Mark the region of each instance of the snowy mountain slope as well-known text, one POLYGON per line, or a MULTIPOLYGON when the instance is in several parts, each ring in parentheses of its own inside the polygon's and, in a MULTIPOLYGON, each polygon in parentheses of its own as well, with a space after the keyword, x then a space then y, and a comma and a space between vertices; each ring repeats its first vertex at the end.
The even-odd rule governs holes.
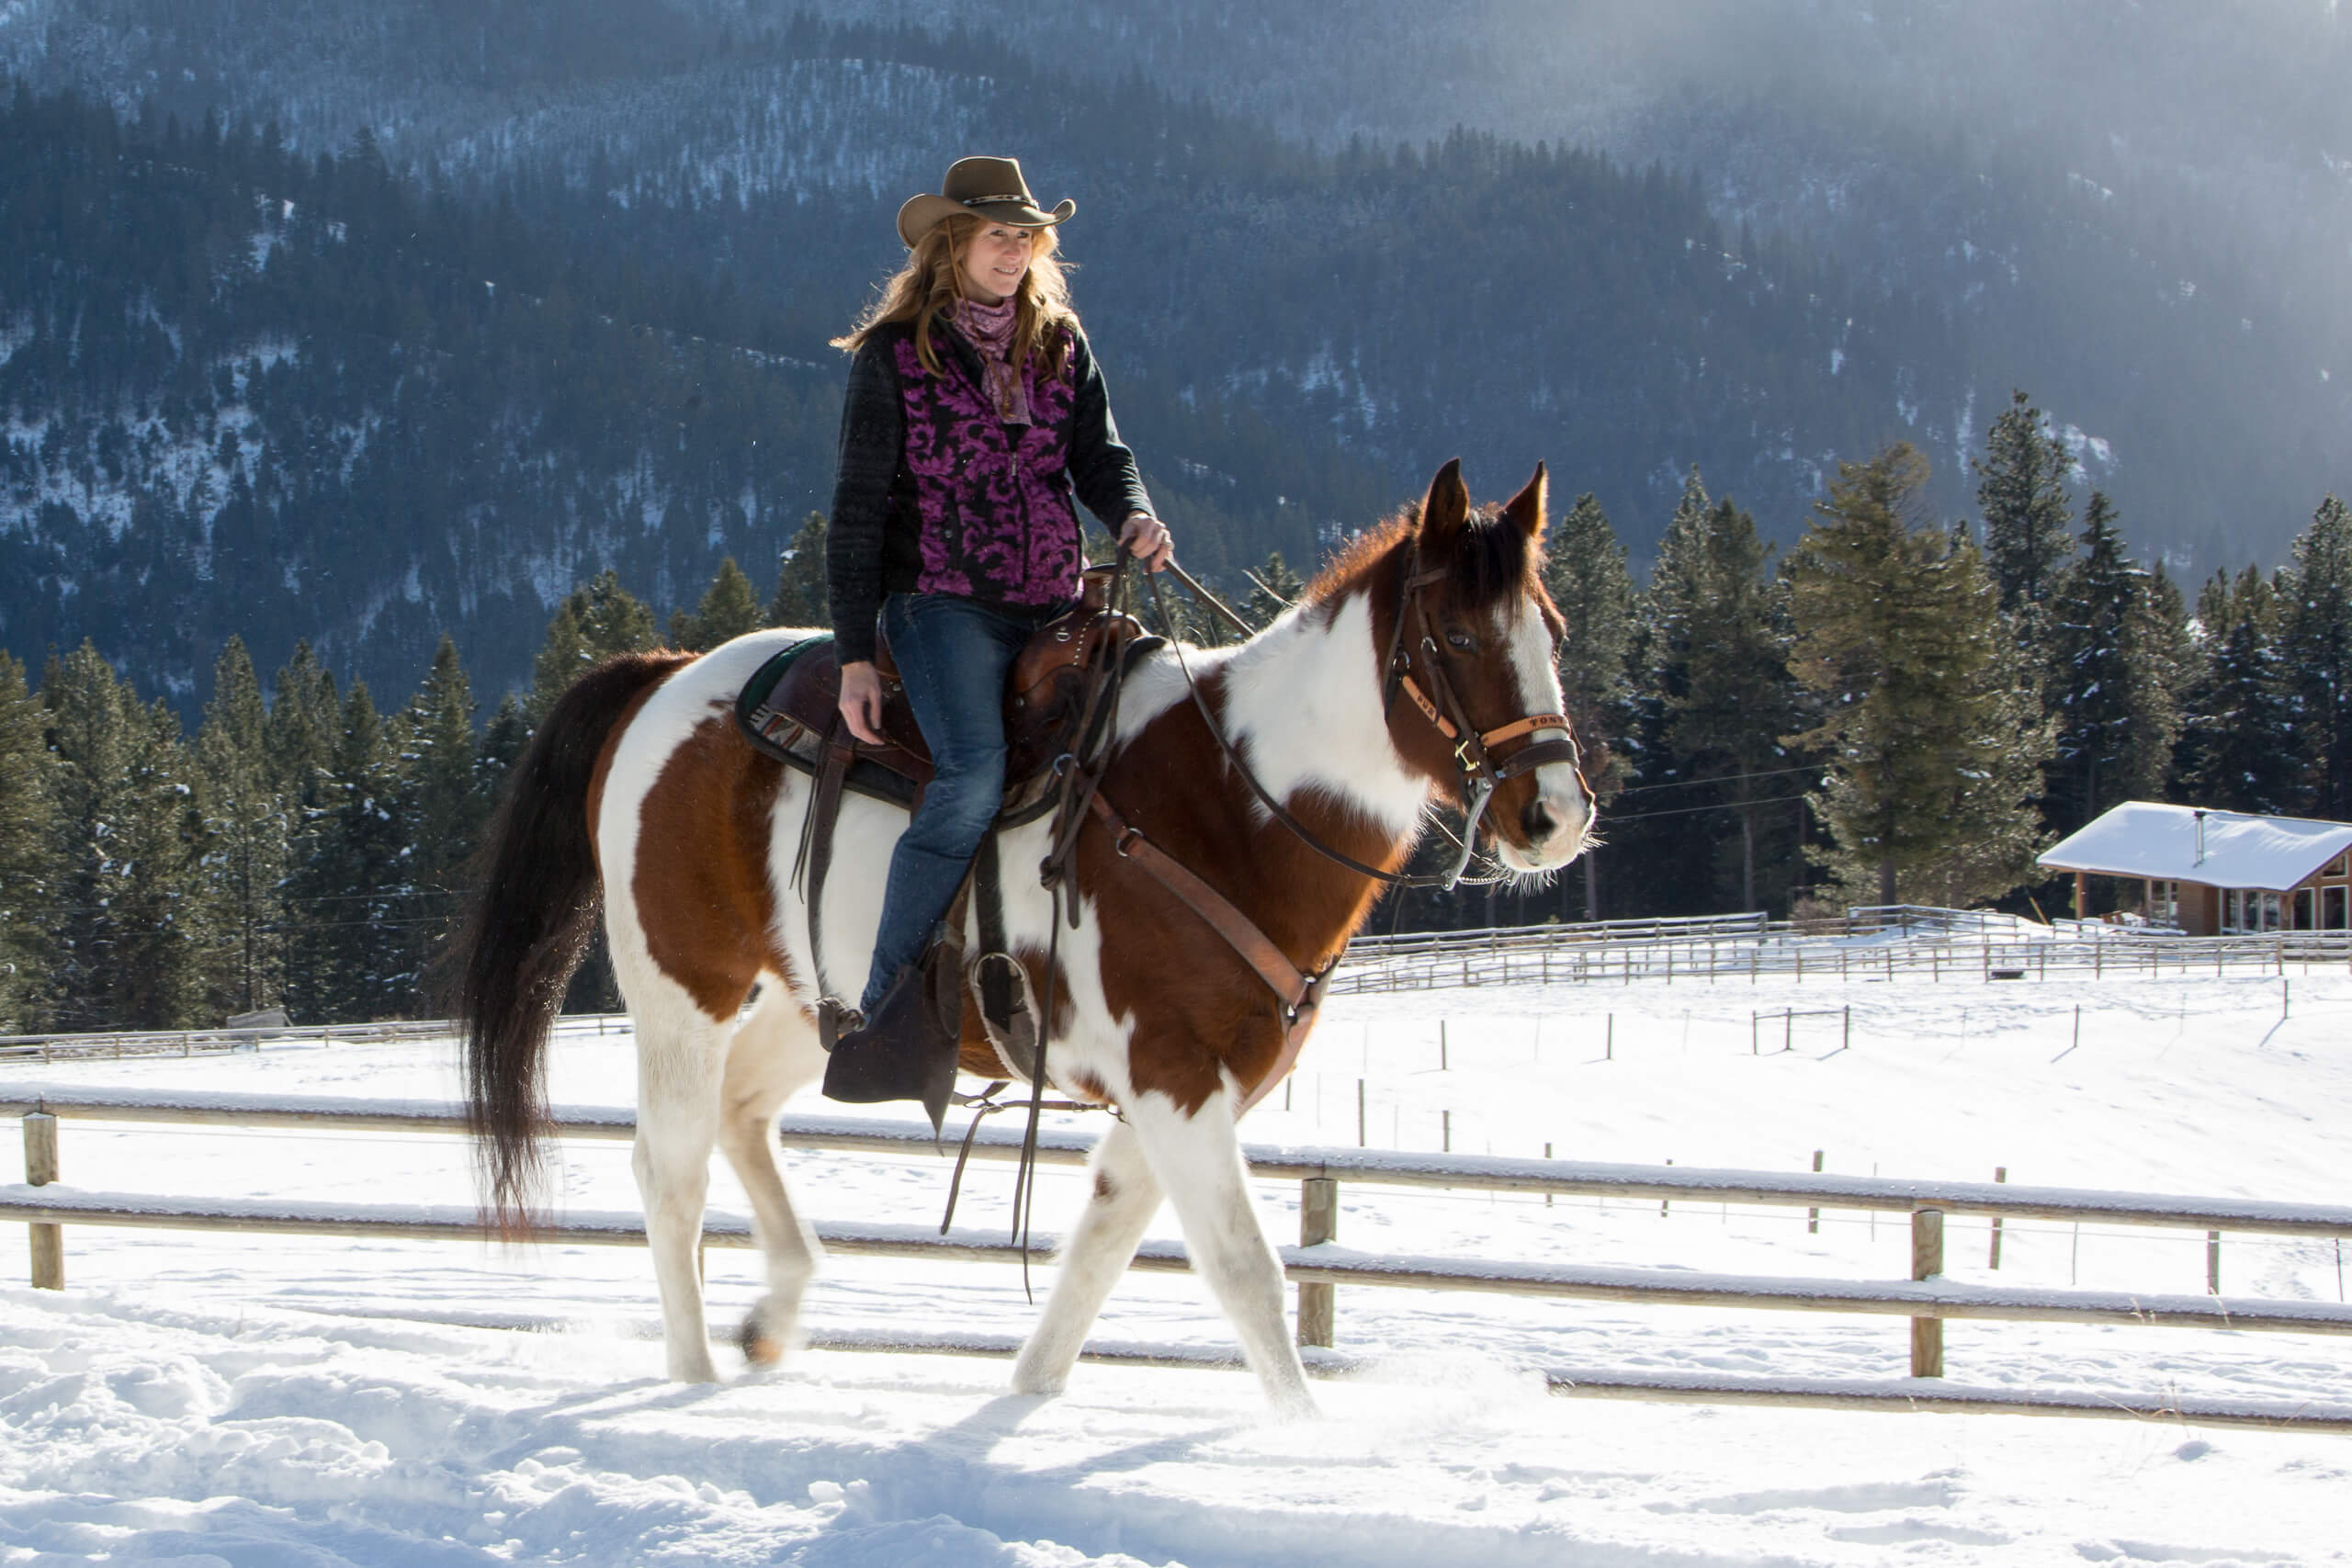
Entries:
MULTIPOLYGON (((440 164, 460 186, 510 177, 578 197, 570 242, 726 268, 794 321, 807 355, 888 263, 888 209, 971 144, 1023 149, 1038 178, 1083 194, 1088 218, 1073 233, 1114 370, 1168 398, 1237 397, 1286 431, 1338 434, 1380 475, 1383 504, 1456 452, 1502 469, 1549 457, 1568 489, 1595 488, 1640 551, 1694 461, 1790 538, 1831 461, 1907 437, 1936 460, 1939 506, 1963 512, 1982 427, 2020 384, 2081 438, 2082 482, 2109 489, 2131 534, 2190 573, 2278 553, 2342 473, 2352 438, 2352 297, 2336 283, 2352 237, 2352 141, 2333 81, 2348 45, 2332 7, 1961 6, 1915 0, 1865 9, 1817 0, 1351 7, 1340 26, 1304 0, 1135 7, 935 0, 832 8, 847 32, 808 26, 794 7, 734 0, 594 0, 554 23, 530 6, 286 6, 268 0, 21 0, 0 22, 0 66, 191 117, 214 105, 277 122, 298 147, 340 147, 364 127, 396 164, 440 164), (1688 170, 1721 231, 1686 223, 1680 240, 1720 258, 1735 292, 1798 291, 1821 307, 1745 323, 1679 293, 1625 342, 1545 341, 1511 391, 1457 412, 1422 389, 1431 343, 1512 357, 1510 308, 1454 325, 1447 310, 1386 310, 1388 298, 1575 306, 1587 277, 1475 238, 1480 195, 1454 164, 1416 174, 1408 197, 1295 166, 1300 144, 1438 136, 1457 124, 1688 170), (1426 235, 1469 224, 1462 256, 1334 270, 1328 256, 1378 261, 1392 224, 1426 235), (1150 257, 1196 255, 1207 283, 1150 276, 1150 257), (1325 236, 1324 254, 1292 259, 1265 237, 1325 236), (1122 120, 1172 124, 1154 147, 1122 120)), ((1611 249, 1569 221, 1549 256, 1611 249)), ((1516 213, 1546 196, 1515 187, 1497 194, 1516 213)), ((1214 453, 1175 455, 1230 476, 1214 453)))
MULTIPOLYGON (((2344 489, 2352 420, 2352 292, 2342 285, 2352 243, 2352 17, 2331 0, 2243 0, 2213 5, 1920 0, 1493 0, 1437 6, 1369 0, 1336 11, 1313 0, 1186 0, 1138 9, 1073 0, 813 0, 820 14, 962 28, 1057 59, 1079 77, 1130 73, 1267 118, 1285 134, 1324 144, 1441 137, 1458 125, 1519 140, 1592 147, 1637 167, 1655 160, 1698 174, 1723 224, 1799 236, 1860 275, 1936 301, 1951 314, 1982 411, 2003 407, 2013 385, 2111 444, 2112 462, 2088 461, 2084 479, 2116 494, 2137 537, 2204 564, 2278 552, 2287 538, 2264 514, 2304 516, 2324 488, 2344 489)), ((1894 409, 1903 433, 1948 464, 1957 459, 1910 411, 1916 396, 1894 409)), ((741 15, 739 0, 702 0, 704 16, 741 15)))

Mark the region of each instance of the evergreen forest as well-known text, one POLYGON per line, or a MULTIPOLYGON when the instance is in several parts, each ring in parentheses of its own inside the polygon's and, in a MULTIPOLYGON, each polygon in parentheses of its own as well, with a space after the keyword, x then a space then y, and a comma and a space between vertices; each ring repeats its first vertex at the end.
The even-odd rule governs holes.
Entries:
MULTIPOLYGON (((1905 443, 1843 464, 1799 543, 1783 556, 1760 538, 1750 513, 1690 471, 1647 582, 1635 582, 1615 527, 1589 491, 1550 525, 1546 582, 1570 629, 1558 660, 1605 841, 1552 885, 1416 893, 1374 913, 1390 930, 1760 908, 1781 916, 1894 902, 2058 910, 2032 860, 2047 844, 2124 799, 2162 798, 2242 811, 2352 818, 2352 507, 2325 497, 2279 569, 2215 573, 2189 602, 2166 577, 2129 558, 2106 495, 2075 492, 2046 416, 2021 395, 1995 422, 1973 467, 1980 519, 1945 524, 1926 506, 1927 459, 1905 443)), ((302 1021, 433 1015, 435 953, 463 903, 472 853, 537 718, 572 678, 610 654, 664 645, 699 651, 759 626, 822 624, 824 516, 811 513, 793 534, 765 589, 729 557, 693 602, 660 614, 609 569, 574 587, 544 626, 528 685, 483 709, 456 643, 444 637, 410 692, 379 701, 365 681, 339 682, 303 642, 265 680, 241 637, 219 647, 192 734, 171 701, 119 672, 90 641, 49 656, 37 673, 0 652, 0 1032, 193 1026, 277 1005, 302 1021)), ((1301 582, 1277 550, 1246 574, 1250 617, 1278 615, 1301 582)), ((575 1007, 613 1006, 610 976, 593 965, 574 986, 575 1007)), ((1214 625, 1180 606, 1176 634, 1215 642, 1214 625)))

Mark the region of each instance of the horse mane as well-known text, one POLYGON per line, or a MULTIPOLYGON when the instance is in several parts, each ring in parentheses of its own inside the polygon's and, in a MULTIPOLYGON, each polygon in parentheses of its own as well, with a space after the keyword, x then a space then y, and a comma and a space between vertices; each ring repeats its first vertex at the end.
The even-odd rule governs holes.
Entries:
MULTIPOLYGON (((1490 504, 1475 508, 1453 543, 1449 586, 1458 606, 1466 613, 1479 613, 1527 595, 1548 606, 1540 583, 1544 555, 1522 530, 1503 515, 1501 507, 1490 504)), ((1412 502, 1376 525, 1351 536, 1301 592, 1301 602, 1328 611, 1366 581, 1419 528, 1422 503, 1412 502)))

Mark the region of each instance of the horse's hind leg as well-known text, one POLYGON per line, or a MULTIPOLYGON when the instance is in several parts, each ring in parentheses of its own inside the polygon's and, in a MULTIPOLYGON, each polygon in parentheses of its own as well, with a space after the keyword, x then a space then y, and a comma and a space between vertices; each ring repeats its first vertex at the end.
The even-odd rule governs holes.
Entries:
POLYGON ((627 986, 636 1029, 639 1059, 638 1122, 631 1164, 639 1185, 662 1311, 669 1377, 681 1382, 716 1382, 718 1377, 707 1342, 700 1268, 700 1247, 711 1152, 719 1126, 721 1075, 734 1021, 711 1019, 674 984, 627 986))
POLYGON ((742 1324, 739 1342, 754 1364, 773 1364, 793 1348, 803 1292, 823 1253, 814 1235, 796 1213, 777 1168, 773 1136, 775 1115, 786 1098, 821 1073, 824 1058, 814 1028, 797 1009, 785 987, 770 979, 752 1014, 740 1024, 728 1055, 720 1099, 718 1141, 747 1192, 755 1233, 765 1258, 768 1292, 742 1324))
POLYGON ((1300 1359, 1285 1327, 1283 1269, 1252 1205, 1229 1098, 1215 1094, 1193 1114, 1184 1114, 1165 1095, 1147 1091, 1125 1109, 1144 1154, 1179 1215, 1193 1269, 1205 1279, 1236 1331, 1250 1367, 1258 1374, 1272 1404, 1284 1416, 1309 1416, 1316 1411, 1300 1359))
POLYGON ((1143 1234, 1159 1207, 1162 1194, 1132 1129, 1125 1122, 1115 1122, 1097 1145, 1090 1161, 1091 1186, 1088 1204, 1063 1247, 1056 1280, 1040 1322, 1025 1342, 1015 1364, 1012 1386, 1020 1393, 1046 1394, 1060 1392, 1107 1295, 1129 1264, 1143 1234))

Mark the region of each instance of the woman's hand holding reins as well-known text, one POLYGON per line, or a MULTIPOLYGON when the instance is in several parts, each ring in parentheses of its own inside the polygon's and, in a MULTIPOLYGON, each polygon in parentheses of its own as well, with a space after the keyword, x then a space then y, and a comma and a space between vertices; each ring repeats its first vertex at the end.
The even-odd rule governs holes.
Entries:
POLYGON ((1144 561, 1148 571, 1158 573, 1173 557, 1173 540, 1166 525, 1150 514, 1139 512, 1130 514, 1122 529, 1119 543, 1133 556, 1144 561))
POLYGON ((839 711, 853 735, 863 743, 878 745, 886 743, 880 730, 884 700, 883 683, 874 662, 862 660, 841 665, 839 711))

